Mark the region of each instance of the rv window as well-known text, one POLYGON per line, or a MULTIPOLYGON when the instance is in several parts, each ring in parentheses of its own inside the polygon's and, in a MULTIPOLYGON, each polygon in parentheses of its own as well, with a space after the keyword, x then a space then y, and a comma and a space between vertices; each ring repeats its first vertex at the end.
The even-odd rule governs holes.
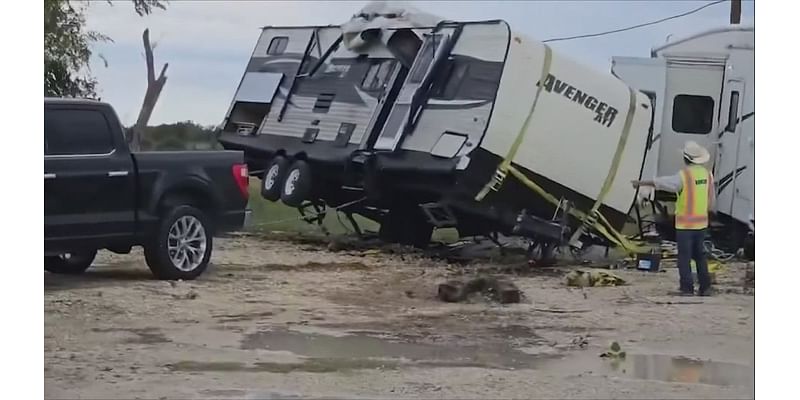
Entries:
POLYGON ((368 89, 366 90, 372 89, 379 69, 380 69, 380 64, 371 64, 363 80, 361 85, 363 89, 368 89))
POLYGON ((328 112, 333 101, 335 95, 331 93, 320 93, 317 98, 312 111, 315 113, 326 113, 328 112))
POLYGON ((416 84, 422 82, 435 56, 436 49, 441 41, 441 36, 432 36, 422 46, 414 62, 414 66, 410 72, 408 82, 416 84))
POLYGON ((112 133, 105 117, 100 111, 92 110, 74 110, 48 110, 45 116, 45 129, 46 155, 97 155, 110 153, 113 149, 112 133))
POLYGON ((460 87, 466 76, 469 69, 469 64, 465 62, 459 62, 451 59, 451 63, 445 71, 446 74, 440 82, 438 89, 435 94, 436 97, 443 99, 452 99, 456 98, 460 87))
POLYGON ((730 97, 730 103, 728 115, 728 122, 726 127, 726 131, 734 133, 737 125, 739 104, 739 91, 732 91, 730 97))
POLYGON ((387 82, 391 76, 392 73, 396 65, 396 61, 392 60, 387 60, 389 61, 384 61, 381 65, 377 75, 377 86, 374 88, 378 89, 382 88, 387 82))
POLYGON ((361 85, 364 90, 381 90, 388 80, 397 62, 393 60, 387 60, 379 63, 372 64, 367 71, 361 85))
POLYGON ((673 102, 672 119, 672 125, 673 131, 680 133, 697 134, 706 134, 710 132, 713 124, 714 104, 714 99, 708 96, 688 95, 676 95, 673 102))
POLYGON ((289 39, 284 36, 279 37, 274 37, 271 41, 268 47, 267 52, 268 55, 279 55, 284 53, 287 47, 289 39))

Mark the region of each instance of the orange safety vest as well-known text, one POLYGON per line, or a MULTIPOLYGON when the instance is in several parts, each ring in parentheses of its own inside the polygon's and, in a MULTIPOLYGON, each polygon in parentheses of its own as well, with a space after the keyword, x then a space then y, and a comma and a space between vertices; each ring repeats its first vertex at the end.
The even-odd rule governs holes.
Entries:
POLYGON ((683 187, 677 198, 675 218, 675 229, 694 230, 698 230, 708 228, 709 199, 714 186, 712 174, 704 167, 700 165, 692 165, 681 170, 680 174, 683 187))

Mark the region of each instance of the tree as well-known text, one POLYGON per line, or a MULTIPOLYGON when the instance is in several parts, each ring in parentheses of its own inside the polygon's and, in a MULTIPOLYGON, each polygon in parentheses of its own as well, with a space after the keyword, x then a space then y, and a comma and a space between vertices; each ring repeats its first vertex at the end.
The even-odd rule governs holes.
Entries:
MULTIPOLYGON (((89 63, 92 53, 92 44, 111 41, 109 37, 99 32, 86 30, 84 12, 90 0, 45 0, 44 5, 44 68, 44 96, 96 98, 96 80, 91 74, 89 63)), ((141 16, 149 14, 155 9, 166 9, 164 0, 131 0, 136 13, 141 16)))
POLYGON ((154 59, 151 44, 149 38, 149 29, 145 29, 143 33, 143 43, 145 50, 145 54, 147 73, 147 87, 142 106, 135 125, 131 131, 131 136, 127 137, 130 148, 136 150, 141 150, 142 146, 142 140, 147 123, 148 123, 167 78, 165 74, 168 64, 164 64, 158 77, 155 77, 154 59))

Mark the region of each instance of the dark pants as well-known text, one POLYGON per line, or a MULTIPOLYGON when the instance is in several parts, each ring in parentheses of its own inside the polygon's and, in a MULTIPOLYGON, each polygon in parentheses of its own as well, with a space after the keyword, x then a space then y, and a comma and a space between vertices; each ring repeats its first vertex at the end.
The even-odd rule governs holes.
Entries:
POLYGON ((706 234, 706 230, 685 230, 677 229, 676 234, 678 253, 678 265, 680 277, 680 290, 683 292, 694 292, 694 285, 690 261, 695 260, 700 293, 710 288, 711 284, 707 263, 704 245, 703 244, 706 234))

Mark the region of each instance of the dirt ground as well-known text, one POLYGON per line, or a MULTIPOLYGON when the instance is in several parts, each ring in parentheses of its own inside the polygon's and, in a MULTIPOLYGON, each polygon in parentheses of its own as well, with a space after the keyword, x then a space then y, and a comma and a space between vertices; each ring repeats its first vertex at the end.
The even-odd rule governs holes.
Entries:
POLYGON ((614 287, 567 288, 562 278, 571 267, 528 270, 522 262, 506 262, 504 269, 486 260, 460 266, 421 255, 358 250, 331 252, 325 246, 247 236, 216 240, 213 264, 205 275, 193 282, 153 281, 140 253, 122 256, 103 253, 92 269, 82 276, 45 275, 45 392, 47 398, 177 398, 252 399, 316 397, 337 398, 754 398, 754 290, 742 288, 746 265, 729 263, 717 277, 719 294, 709 298, 668 296, 678 286, 675 267, 658 274, 622 269, 610 271, 625 279, 629 285, 614 287), (502 272, 525 293, 521 304, 499 305, 478 297, 464 303, 442 303, 435 296, 439 282, 486 272, 502 272), (624 360, 599 357, 616 340, 626 354, 624 360))

